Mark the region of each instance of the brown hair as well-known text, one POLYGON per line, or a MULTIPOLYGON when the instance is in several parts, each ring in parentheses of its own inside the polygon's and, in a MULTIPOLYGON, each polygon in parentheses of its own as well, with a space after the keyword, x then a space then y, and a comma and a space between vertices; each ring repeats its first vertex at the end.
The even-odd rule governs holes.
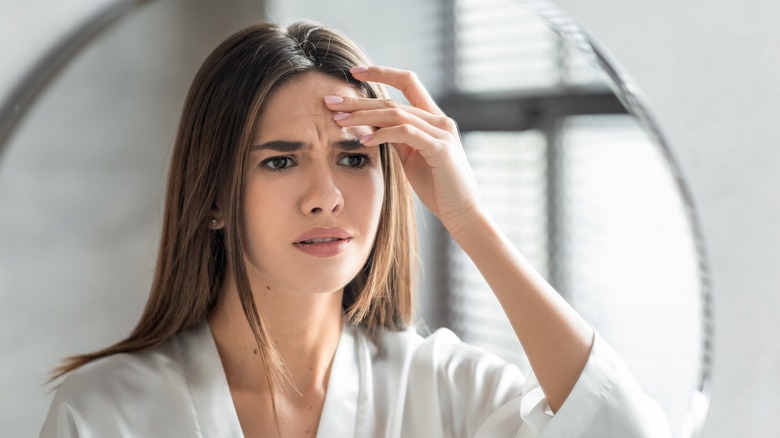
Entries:
MULTIPOLYGON (((227 268, 231 266, 243 311, 252 329, 267 372, 269 388, 279 387, 285 375, 283 363, 269 339, 261 314, 256 307, 247 277, 243 254, 243 170, 249 147, 265 101, 275 88, 289 79, 308 72, 319 72, 342 79, 369 97, 386 97, 384 90, 377 84, 359 82, 347 70, 355 65, 369 65, 369 60, 356 45, 340 33, 316 24, 299 22, 286 27, 273 24, 258 24, 237 32, 217 47, 205 61, 194 79, 184 106, 170 168, 160 246, 151 292, 141 318, 129 337, 110 347, 91 353, 70 357, 54 371, 54 380, 94 360, 118 353, 139 351, 156 346, 204 321, 219 300, 227 268), (218 200, 225 223, 222 230, 211 230, 208 226, 210 215, 218 200)), ((347 319, 372 331, 378 327, 400 331, 410 325, 412 310, 412 262, 415 258, 416 242, 411 194, 394 147, 380 145, 385 192, 376 240, 365 267, 345 288, 342 305, 347 319)))

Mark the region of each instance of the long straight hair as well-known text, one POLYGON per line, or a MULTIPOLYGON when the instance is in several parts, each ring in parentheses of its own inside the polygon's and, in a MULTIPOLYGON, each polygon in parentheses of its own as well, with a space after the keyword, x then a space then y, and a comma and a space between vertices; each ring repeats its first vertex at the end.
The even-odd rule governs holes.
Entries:
MULTIPOLYGON (((319 72, 344 80, 366 97, 387 97, 381 85, 357 81, 347 71, 352 67, 370 63, 358 46, 341 34, 318 24, 299 22, 286 27, 265 23, 246 28, 229 37, 210 54, 195 77, 186 99, 174 147, 168 181, 160 246, 150 295, 140 320, 127 338, 107 348, 91 353, 68 357, 53 373, 52 381, 94 360, 115 354, 149 349, 167 341, 179 333, 191 329, 206 319, 219 300, 226 274, 234 277, 243 312, 253 332, 265 368, 275 413, 274 388, 280 389, 287 375, 282 361, 268 336, 261 309, 257 308, 249 283, 244 262, 243 184, 245 163, 258 122, 268 96, 285 81, 308 72, 319 72), (223 229, 213 231, 208 225, 212 210, 218 205, 225 221, 223 229)), ((370 332, 377 329, 402 330, 411 323, 413 262, 416 258, 416 238, 411 192, 394 148, 387 144, 379 146, 386 191, 374 246, 363 269, 345 288, 342 303, 345 317, 350 323, 363 326, 370 332)))

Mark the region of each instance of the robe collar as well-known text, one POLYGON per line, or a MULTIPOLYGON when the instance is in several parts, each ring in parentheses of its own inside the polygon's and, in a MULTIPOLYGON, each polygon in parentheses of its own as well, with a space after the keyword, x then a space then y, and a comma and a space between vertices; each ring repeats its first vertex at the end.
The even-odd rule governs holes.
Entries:
MULTIPOLYGON (((191 331, 180 335, 178 340, 181 370, 188 385, 193 407, 202 436, 243 437, 240 424, 215 342, 207 322, 203 321, 191 331)), ((361 409, 361 386, 365 386, 365 372, 361 358, 366 355, 364 342, 360 342, 360 331, 356 327, 344 323, 331 368, 325 400, 317 433, 317 437, 355 437, 357 423, 361 409)))

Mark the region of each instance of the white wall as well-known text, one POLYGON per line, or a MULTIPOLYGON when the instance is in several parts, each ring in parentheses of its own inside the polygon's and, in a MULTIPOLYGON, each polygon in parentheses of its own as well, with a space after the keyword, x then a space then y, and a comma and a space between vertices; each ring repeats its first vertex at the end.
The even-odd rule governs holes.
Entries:
POLYGON ((588 1, 556 0, 563 8, 612 53, 642 90, 672 146, 697 205, 712 268, 715 305, 715 352, 711 410, 704 429, 705 437, 776 437, 780 428, 780 317, 780 127, 780 55, 780 28, 777 24, 780 8, 777 2, 750 0, 738 2, 684 1, 594 0, 588 1))

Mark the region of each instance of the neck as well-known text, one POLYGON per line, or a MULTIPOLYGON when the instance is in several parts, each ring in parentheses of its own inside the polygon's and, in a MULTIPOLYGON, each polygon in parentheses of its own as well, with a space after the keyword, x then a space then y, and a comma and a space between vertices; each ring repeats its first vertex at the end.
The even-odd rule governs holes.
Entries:
MULTIPOLYGON (((253 279, 250 283, 255 303, 267 330, 266 336, 280 354, 292 378, 295 388, 288 388, 293 392, 297 391, 303 394, 325 392, 331 364, 341 333, 342 324, 341 305, 343 290, 325 294, 303 293, 299 291, 278 290, 260 279, 253 279)), ((233 389, 253 391, 268 391, 266 375, 254 336, 242 309, 234 279, 228 275, 223 286, 220 302, 209 317, 209 324, 222 361, 229 386, 233 389)))

